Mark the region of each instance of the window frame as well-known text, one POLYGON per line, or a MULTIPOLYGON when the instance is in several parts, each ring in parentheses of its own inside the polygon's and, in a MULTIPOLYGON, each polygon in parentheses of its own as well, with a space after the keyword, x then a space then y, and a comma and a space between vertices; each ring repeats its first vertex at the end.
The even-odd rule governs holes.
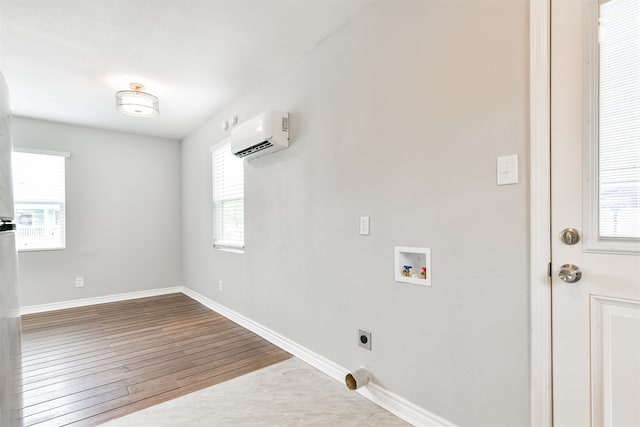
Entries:
MULTIPOLYGON (((16 248, 18 252, 58 251, 67 249, 67 223, 66 219, 67 203, 67 158, 71 157, 71 153, 63 151, 56 151, 13 146, 13 153, 32 154, 36 155, 57 156, 63 158, 63 190, 63 194, 61 214, 62 218, 61 222, 62 226, 61 245, 54 247, 19 247, 16 236, 16 248)), ((42 204, 42 201, 35 200, 29 201, 18 201, 14 196, 14 211, 16 214, 14 221, 19 228, 17 216, 17 204, 42 204)), ((15 179, 14 184, 15 187, 15 179)))
MULTIPOLYGON (((222 197, 218 198, 216 194, 216 151, 228 145, 230 153, 231 138, 226 138, 210 148, 211 157, 212 195, 212 214, 213 212, 212 225, 213 247, 216 249, 231 252, 244 253, 245 246, 244 233, 244 221, 245 217, 244 200, 244 163, 243 159, 236 159, 242 166, 241 197, 222 197), (218 221, 218 213, 223 207, 224 203, 233 202, 242 201, 242 242, 235 240, 225 239, 223 234, 224 230, 222 226, 218 221)), ((232 158, 235 158, 232 153, 232 158)))
POLYGON ((585 32, 584 43, 585 60, 584 89, 584 101, 583 174, 583 223, 584 228, 582 248, 584 252, 625 254, 636 255, 640 254, 640 243, 639 239, 623 238, 600 238, 600 178, 599 174, 600 140, 599 116, 600 96, 600 48, 599 44, 600 30, 600 0, 589 0, 584 18, 585 32))

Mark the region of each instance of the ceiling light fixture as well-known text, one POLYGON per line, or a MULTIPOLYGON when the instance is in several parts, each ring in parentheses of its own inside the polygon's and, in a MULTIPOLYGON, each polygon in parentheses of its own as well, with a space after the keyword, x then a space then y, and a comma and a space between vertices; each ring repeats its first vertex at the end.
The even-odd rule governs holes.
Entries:
POLYGON ((129 86, 131 90, 125 90, 116 92, 116 104, 117 110, 125 114, 140 117, 153 117, 159 114, 159 102, 157 97, 151 94, 144 92, 144 85, 137 83, 130 83, 129 86))

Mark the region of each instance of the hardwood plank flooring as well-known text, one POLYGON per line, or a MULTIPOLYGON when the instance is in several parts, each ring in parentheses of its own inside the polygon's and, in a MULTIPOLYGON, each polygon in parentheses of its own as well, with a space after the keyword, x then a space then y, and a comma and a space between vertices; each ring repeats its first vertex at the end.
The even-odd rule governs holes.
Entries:
POLYGON ((92 426, 233 378, 290 358, 289 354, 265 340, 182 294, 165 295, 22 316, 23 378, 23 422, 25 426, 92 426))

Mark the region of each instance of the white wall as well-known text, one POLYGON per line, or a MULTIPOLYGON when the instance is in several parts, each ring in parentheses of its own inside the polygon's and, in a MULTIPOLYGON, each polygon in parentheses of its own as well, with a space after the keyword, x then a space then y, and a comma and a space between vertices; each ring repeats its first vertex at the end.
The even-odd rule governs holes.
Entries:
POLYGON ((183 141, 183 265, 185 285, 350 369, 366 364, 382 386, 455 423, 472 426, 524 426, 529 424, 527 259, 528 255, 527 126, 528 108, 528 3, 524 1, 380 2, 300 60, 290 71, 230 106, 183 141), (212 249, 212 214, 209 147, 224 137, 219 121, 237 114, 241 121, 267 109, 289 111, 293 143, 289 149, 245 163, 246 254, 227 253, 212 249), (431 247, 434 286, 430 288, 393 282, 393 249, 395 245, 431 247), (519 154, 521 184, 496 187, 496 155, 519 154), (361 349, 355 342, 358 327, 373 331, 373 352, 361 349), (358 216, 371 216, 371 236, 358 236, 358 216), (218 280, 223 280, 223 292, 218 292, 218 280))
POLYGON ((66 250, 19 252, 20 296, 22 306, 27 306, 160 288, 181 285, 180 246, 180 143, 176 141, 22 118, 15 118, 13 129, 14 146, 71 152, 66 164, 66 250), (75 288, 74 277, 84 276, 85 288, 75 288))

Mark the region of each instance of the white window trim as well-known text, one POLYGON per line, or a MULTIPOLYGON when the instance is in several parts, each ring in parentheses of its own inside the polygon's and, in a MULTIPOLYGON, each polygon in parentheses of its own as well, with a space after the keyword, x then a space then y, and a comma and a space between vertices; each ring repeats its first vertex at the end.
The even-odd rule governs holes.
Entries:
POLYGON ((67 158, 71 157, 71 152, 45 150, 29 148, 21 147, 15 147, 14 145, 13 151, 16 152, 34 154, 51 155, 63 157, 67 158))
MULTIPOLYGON (((71 157, 71 152, 61 151, 45 150, 41 149, 13 146, 13 152, 32 154, 36 154, 56 156, 67 158, 71 157)), ((67 242, 66 231, 67 229, 66 212, 67 203, 66 198, 66 188, 65 191, 65 198, 64 202, 65 210, 65 219, 64 226, 65 230, 63 238, 63 246, 52 248, 16 248, 17 252, 36 252, 57 251, 66 250, 67 246, 67 242)), ((65 188, 66 186, 66 160, 65 162, 65 188)))
POLYGON ((221 240, 219 240, 214 242, 214 248, 230 252, 240 253, 244 253, 245 247, 244 245, 240 245, 235 243, 236 242, 232 242, 221 240))
MULTIPOLYGON (((213 227, 212 231, 212 235, 215 239, 217 232, 215 228, 217 225, 215 219, 216 211, 215 207, 216 201, 214 198, 215 184, 215 171, 213 167, 212 157, 215 150, 220 146, 230 144, 230 138, 227 138, 210 147, 210 159, 212 166, 212 187, 211 191, 212 201, 212 209, 213 217, 211 222, 213 227)), ((213 245, 214 248, 221 251, 236 253, 244 253, 245 249, 244 238, 242 245, 234 241, 218 240, 214 240, 213 245)), ((226 201, 235 200, 239 200, 239 198, 230 198, 226 201)), ((243 195, 242 200, 244 200, 244 184, 243 187, 243 195)))
POLYGON ((582 244, 583 251, 595 253, 613 253, 635 255, 640 255, 640 242, 636 239, 613 238, 607 239, 601 239, 599 229, 599 123, 599 57, 598 36, 599 0, 591 0, 585 5, 584 22, 585 28, 589 29, 584 38, 584 50, 586 55, 584 87, 584 129, 583 148, 584 152, 583 167, 584 172, 583 183, 583 222, 584 226, 582 244))

